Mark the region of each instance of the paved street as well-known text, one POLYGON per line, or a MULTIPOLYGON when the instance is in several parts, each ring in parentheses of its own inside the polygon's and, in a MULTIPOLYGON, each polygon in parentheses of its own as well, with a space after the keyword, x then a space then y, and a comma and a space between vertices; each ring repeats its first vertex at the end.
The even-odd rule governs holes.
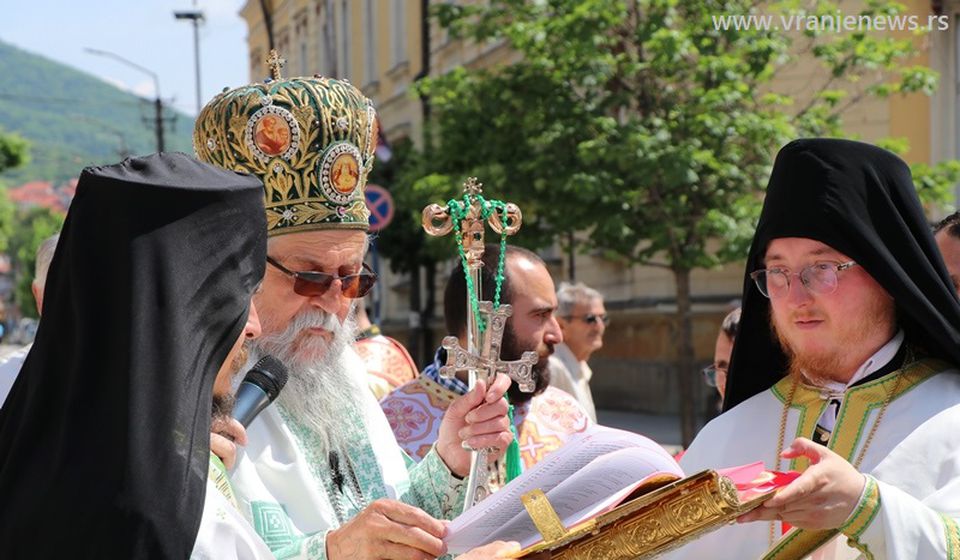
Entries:
POLYGON ((8 354, 20 348, 20 345, 0 344, 0 360, 8 354))

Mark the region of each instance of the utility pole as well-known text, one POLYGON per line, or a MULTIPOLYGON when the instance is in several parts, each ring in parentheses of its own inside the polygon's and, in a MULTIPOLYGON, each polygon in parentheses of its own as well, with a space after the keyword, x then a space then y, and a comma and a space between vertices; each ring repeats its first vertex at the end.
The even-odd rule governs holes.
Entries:
MULTIPOLYGON (((195 72, 196 94, 196 108, 198 115, 202 107, 200 68, 199 39, 198 31, 200 23, 204 22, 204 15, 202 11, 197 9, 185 10, 174 11, 174 17, 178 20, 186 20, 191 21, 193 26, 194 44, 195 72)), ((196 6, 196 0, 193 5, 196 6)))
POLYGON ((154 124, 158 152, 164 151, 164 127, 163 104, 160 92, 160 87, 157 74, 121 56, 111 52, 87 47, 85 49, 88 53, 113 59, 135 69, 151 76, 154 82, 155 94, 154 106, 155 110, 154 124))
POLYGON ((155 118, 154 122, 157 145, 157 151, 161 152, 165 151, 164 135, 163 104, 159 96, 158 95, 154 102, 155 110, 155 118))

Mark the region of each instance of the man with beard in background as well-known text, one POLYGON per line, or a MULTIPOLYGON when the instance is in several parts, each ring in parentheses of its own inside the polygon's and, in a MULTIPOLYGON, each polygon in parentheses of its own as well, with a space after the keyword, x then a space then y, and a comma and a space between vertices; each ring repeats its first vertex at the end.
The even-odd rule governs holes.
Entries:
MULTIPOLYGON (((506 321, 500 359, 506 361, 518 360, 525 351, 535 351, 540 359, 533 368, 537 389, 532 393, 523 393, 514 381, 508 391, 510 403, 514 406, 513 420, 523 466, 529 468, 562 445, 570 435, 583 431, 591 423, 586 412, 572 396, 549 385, 549 358, 556 344, 562 342, 561 330, 554 313, 558 305, 553 281, 542 259, 530 250, 508 245, 505 252, 504 279, 501 290, 501 301, 512 306, 512 316, 506 321)), ((467 372, 458 372, 457 377, 446 379, 439 376, 440 367, 446 364, 447 352, 440 347, 434 360, 417 379, 402 386, 383 399, 380 403, 401 446, 414 458, 424 459, 439 436, 438 423, 453 402, 467 391, 467 372)), ((459 338, 461 347, 466 347, 467 310, 466 283, 462 266, 458 263, 452 270, 444 292, 444 312, 447 331, 459 338)), ((492 302, 500 252, 500 245, 490 244, 485 247, 481 272, 482 299, 492 302)), ((497 489, 505 483, 505 464, 491 473, 491 489, 497 489)))
POLYGON ((231 169, 254 173, 264 181, 268 236, 267 271, 261 291, 255 298, 263 332, 251 352, 250 364, 266 353, 285 363, 291 377, 275 403, 264 410, 247 429, 248 443, 231 477, 240 508, 275 555, 284 558, 429 558, 443 555, 444 518, 450 519, 462 509, 463 477, 469 472, 470 454, 461 444, 505 450, 511 439, 503 397, 510 380, 502 375, 488 387, 483 383, 453 404, 443 420, 437 444, 422 462, 415 465, 396 444, 388 423, 364 382, 364 365, 349 348, 356 330, 351 314, 355 301, 370 290, 377 277, 363 264, 369 224, 363 189, 372 164, 377 134, 376 113, 370 101, 348 82, 318 77, 282 79, 276 66, 273 80, 224 92, 213 99, 198 115, 193 142, 200 159, 231 169), (292 143, 283 154, 268 154, 249 133, 267 116, 279 116, 290 128, 292 143), (356 184, 336 180, 330 169, 349 158, 361 174, 356 184))

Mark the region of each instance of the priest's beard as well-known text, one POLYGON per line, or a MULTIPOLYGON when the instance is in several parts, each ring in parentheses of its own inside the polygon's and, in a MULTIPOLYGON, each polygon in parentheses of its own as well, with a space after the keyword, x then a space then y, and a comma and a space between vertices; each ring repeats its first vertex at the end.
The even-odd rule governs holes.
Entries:
POLYGON ((219 422, 228 421, 232 414, 235 404, 235 398, 233 394, 227 394, 225 395, 214 395, 212 405, 212 420, 215 422, 219 422))
MULTIPOLYGON (((227 421, 231 418, 235 404, 235 396, 233 391, 223 394, 214 394, 212 401, 212 420, 215 422, 223 422, 227 421)), ((243 380, 237 378, 241 370, 245 371, 248 370, 244 366, 248 361, 250 349, 250 342, 245 340, 237 354, 231 360, 229 368, 229 373, 233 387, 243 380)))
POLYGON ((536 343, 525 343, 519 340, 509 321, 505 327, 501 348, 501 359, 507 361, 519 360, 524 351, 545 351, 547 355, 540 355, 538 362, 533 366, 532 370, 535 382, 535 390, 531 393, 526 393, 520 390, 518 383, 514 381, 507 391, 510 403, 517 404, 528 402, 535 396, 545 391, 550 382, 549 357, 554 351, 553 345, 544 344, 544 349, 538 349, 536 343))
POLYGON ((879 344, 885 343, 895 333, 896 313, 892 300, 883 300, 878 298, 869 301, 867 309, 856 318, 844 318, 831 317, 831 320, 844 322, 829 350, 818 353, 804 352, 796 348, 778 326, 771 306, 770 311, 770 322, 778 342, 789 360, 788 373, 796 379, 803 380, 817 387, 826 387, 830 383, 845 383, 861 364, 880 348, 868 348, 875 345, 878 338, 878 329, 886 327, 890 330, 879 344), (851 364, 851 359, 857 360, 856 356, 862 356, 862 360, 851 364))
POLYGON ((323 452, 339 449, 345 451, 356 426, 348 425, 354 419, 362 418, 360 405, 366 396, 361 391, 369 391, 358 377, 359 372, 350 372, 346 354, 347 348, 353 341, 357 326, 351 312, 343 323, 334 315, 311 309, 296 315, 283 332, 262 334, 255 342, 255 360, 265 354, 273 355, 288 367, 289 380, 276 400, 285 411, 319 437, 323 452), (329 341, 319 336, 304 334, 310 327, 320 327, 332 333, 333 337, 329 341))

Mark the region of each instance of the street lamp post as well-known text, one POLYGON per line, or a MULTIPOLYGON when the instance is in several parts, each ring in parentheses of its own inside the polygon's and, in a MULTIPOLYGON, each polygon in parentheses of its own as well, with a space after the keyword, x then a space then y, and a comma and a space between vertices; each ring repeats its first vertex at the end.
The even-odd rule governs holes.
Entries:
POLYGON ((200 67, 199 42, 199 33, 198 35, 199 24, 204 21, 203 11, 194 9, 195 10, 184 10, 174 11, 174 17, 178 20, 187 20, 192 21, 194 38, 195 64, 196 99, 197 113, 201 111, 201 90, 200 67))
POLYGON ((85 49, 88 53, 113 59, 126 65, 136 69, 151 76, 154 82, 156 96, 154 101, 155 113, 155 128, 158 152, 164 152, 163 105, 161 98, 159 81, 157 74, 121 56, 111 52, 87 47, 85 49))

